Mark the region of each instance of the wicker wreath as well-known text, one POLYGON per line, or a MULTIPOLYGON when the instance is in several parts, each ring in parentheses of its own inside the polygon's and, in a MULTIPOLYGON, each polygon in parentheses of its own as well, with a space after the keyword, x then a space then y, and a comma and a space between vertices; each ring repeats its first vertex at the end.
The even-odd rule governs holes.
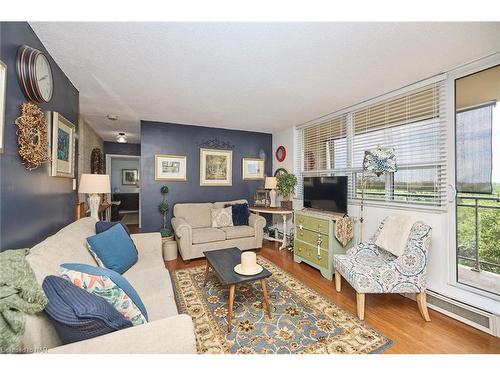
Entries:
POLYGON ((47 127, 44 115, 40 108, 34 104, 30 103, 25 103, 21 105, 22 112, 21 116, 16 119, 15 123, 19 128, 17 132, 19 148, 19 154, 23 160, 23 163, 28 170, 33 170, 51 159, 48 153, 48 142, 47 127))

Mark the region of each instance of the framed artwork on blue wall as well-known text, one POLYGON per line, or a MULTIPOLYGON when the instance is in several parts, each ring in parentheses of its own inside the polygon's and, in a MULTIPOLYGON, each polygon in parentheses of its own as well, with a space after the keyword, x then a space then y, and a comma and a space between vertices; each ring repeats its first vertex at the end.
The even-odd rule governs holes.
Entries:
POLYGON ((52 123, 52 163, 51 174, 52 176, 74 178, 74 167, 75 161, 74 157, 75 139, 75 125, 74 125, 57 112, 53 112, 48 116, 52 123))
POLYGON ((200 186, 232 186, 232 150, 214 149, 210 149, 200 148, 200 186))
POLYGON ((0 153, 3 153, 4 145, 4 139, 5 117, 5 110, 6 96, 7 74, 7 66, 4 62, 0 60, 0 153))
POLYGON ((264 159, 256 158, 242 158, 242 176, 243 180, 264 180, 264 159))
POLYGON ((155 157, 155 180, 160 181, 187 181, 187 157, 183 155, 164 155, 157 154, 155 157))

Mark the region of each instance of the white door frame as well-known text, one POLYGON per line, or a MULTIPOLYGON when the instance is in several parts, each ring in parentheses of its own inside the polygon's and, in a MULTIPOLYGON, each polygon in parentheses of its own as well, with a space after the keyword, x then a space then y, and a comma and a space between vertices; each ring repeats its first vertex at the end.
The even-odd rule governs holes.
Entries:
MULTIPOLYGON (((139 160, 139 176, 141 176, 142 175, 140 171, 140 160, 141 156, 139 155, 131 155, 111 154, 106 154, 106 173, 110 178, 111 181, 111 166, 112 160, 113 158, 128 159, 135 159, 139 160)), ((141 189, 139 186, 139 228, 143 227, 142 226, 141 217, 141 189)), ((108 201, 111 202, 111 194, 112 193, 108 194, 108 201)))
POLYGON ((447 106, 448 120, 448 154, 448 185, 450 188, 448 203, 449 231, 449 238, 448 275, 448 284, 461 289, 496 300, 500 300, 500 296, 475 288, 457 282, 456 255, 456 204, 455 200, 456 190, 456 171, 455 148, 455 80, 463 77, 495 66, 500 64, 500 52, 461 67, 449 72, 447 79, 447 92, 448 102, 447 106))

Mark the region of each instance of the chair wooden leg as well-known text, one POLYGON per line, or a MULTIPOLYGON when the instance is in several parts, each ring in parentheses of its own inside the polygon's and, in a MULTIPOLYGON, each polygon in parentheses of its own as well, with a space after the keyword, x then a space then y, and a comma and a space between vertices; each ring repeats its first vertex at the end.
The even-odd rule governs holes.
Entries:
POLYGON ((430 322, 430 317, 428 311, 426 300, 426 292, 416 293, 416 298, 419 310, 422 316, 425 321, 430 322))
POLYGON ((358 317, 360 320, 364 320, 365 301, 365 294, 363 293, 358 293, 356 294, 357 298, 357 313, 358 317))
POLYGON ((337 292, 341 292, 341 276, 339 272, 337 271, 335 271, 335 287, 337 292))

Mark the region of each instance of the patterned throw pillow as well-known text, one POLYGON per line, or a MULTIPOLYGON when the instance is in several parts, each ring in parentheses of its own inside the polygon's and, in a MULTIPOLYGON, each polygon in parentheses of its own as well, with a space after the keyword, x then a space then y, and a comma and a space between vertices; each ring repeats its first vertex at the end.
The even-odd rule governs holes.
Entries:
POLYGON ((129 282, 121 275, 114 271, 108 269, 95 267, 83 264, 66 263, 61 265, 61 276, 80 288, 85 290, 90 293, 103 298, 109 303, 128 320, 134 325, 142 324, 147 322, 147 312, 138 294, 129 282))
POLYGON ((215 228, 228 227, 233 226, 232 213, 232 207, 225 207, 227 208, 222 208, 212 209, 211 211, 212 227, 215 228))

